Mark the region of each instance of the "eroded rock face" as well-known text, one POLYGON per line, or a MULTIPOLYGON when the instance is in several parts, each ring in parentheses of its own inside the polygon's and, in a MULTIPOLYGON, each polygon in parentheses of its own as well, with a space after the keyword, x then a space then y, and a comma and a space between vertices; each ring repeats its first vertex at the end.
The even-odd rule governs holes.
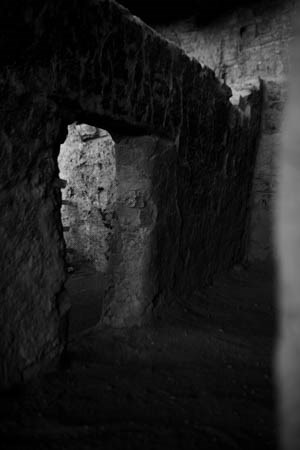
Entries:
POLYGON ((66 312, 70 306, 64 292, 65 271, 64 266, 64 243, 62 239, 62 229, 59 210, 60 206, 60 189, 57 185, 58 175, 56 156, 52 148, 53 140, 58 139, 61 123, 56 110, 39 101, 28 105, 25 110, 19 107, 18 97, 10 99, 14 119, 2 123, 1 136, 1 155, 3 163, 1 167, 1 250, 0 327, 1 331, 0 348, 0 386, 6 386, 26 379, 62 352, 66 345, 67 322, 66 312), (14 135, 14 123, 20 123, 19 131, 14 135), (39 125, 41 120, 46 125, 47 131, 39 125))
POLYGON ((267 1, 254 2, 244 7, 236 8, 232 13, 213 19, 205 26, 196 26, 194 20, 174 23, 168 26, 156 26, 157 30, 164 36, 185 50, 189 56, 196 58, 201 64, 206 65, 214 70, 219 79, 224 80, 232 88, 233 94, 232 102, 237 102, 240 95, 245 95, 258 81, 258 77, 263 80, 264 98, 262 116, 262 124, 254 178, 251 212, 251 230, 249 238, 248 258, 264 260, 271 257, 273 253, 272 232, 273 207, 278 177, 277 161, 281 140, 281 130, 282 112, 286 98, 287 84, 286 77, 289 66, 289 44, 292 37, 292 22, 295 15, 295 2, 291 0, 277 1, 267 1))
MULTIPOLYGON (((228 87, 220 84, 213 72, 193 60, 115 3, 105 0, 73 0, 71 9, 69 2, 28 0, 21 11, 18 0, 10 0, 2 21, 9 24, 13 18, 14 26, 3 30, 0 46, 2 57, 0 76, 1 164, 0 168, 1 236, 0 268, 1 272, 0 351, 0 384, 8 385, 20 380, 30 370, 39 370, 45 362, 61 353, 66 343, 66 319, 67 305, 64 301, 65 261, 65 247, 60 213, 61 203, 61 187, 57 159, 61 145, 66 139, 68 125, 75 122, 107 129, 111 134, 120 136, 145 136, 145 156, 138 159, 143 166, 148 160, 144 175, 132 162, 133 186, 139 179, 142 185, 137 189, 128 184, 129 191, 140 191, 142 204, 133 192, 124 202, 124 216, 129 218, 128 228, 119 220, 120 234, 116 242, 125 252, 120 260, 121 276, 114 284, 118 294, 133 289, 139 304, 134 306, 122 303, 123 312, 117 316, 117 296, 113 294, 105 316, 111 324, 126 324, 141 323, 155 293, 177 291, 188 295, 195 287, 205 283, 218 271, 226 269, 243 258, 247 237, 248 204, 252 181, 260 116, 261 92, 256 90, 236 108, 229 101, 228 87), (137 266, 130 246, 137 242, 141 247, 139 272, 145 281, 137 286, 134 276, 128 284, 122 281, 123 268, 131 276, 137 266), (171 145, 154 144, 157 138, 168 141, 171 145), (141 298, 141 285, 144 290, 146 302, 141 298), (153 149, 154 155, 150 157, 147 149, 153 149), (174 160, 169 156, 173 147, 174 160)), ((128 162, 120 165, 120 184, 127 184, 128 162)), ((82 139, 89 143, 90 131, 85 130, 82 139)), ((133 146, 143 144, 137 140, 133 146)))
POLYGON ((62 210, 62 221, 65 229, 64 236, 67 248, 67 258, 70 263, 78 266, 84 262, 92 263, 96 269, 106 275, 107 283, 102 319, 103 324, 118 327, 140 325, 149 318, 155 305, 167 296, 174 282, 175 263, 178 255, 180 228, 180 218, 177 206, 176 171, 176 148, 172 142, 153 136, 129 137, 121 139, 116 146, 109 134, 103 130, 91 126, 74 124, 68 127, 68 135, 65 143, 61 146, 58 160, 60 175, 67 183, 62 192, 63 203, 62 210))
POLYGON ((61 178, 67 180, 67 185, 62 191, 62 196, 64 203, 62 207, 62 221, 65 228, 64 236, 67 248, 67 257, 69 262, 76 265, 88 261, 100 272, 106 272, 107 268, 116 202, 116 171, 115 146, 112 138, 106 131, 85 124, 79 125, 74 124, 68 127, 68 136, 65 142, 61 147, 58 161, 61 178))
POLYGON ((139 137, 122 139, 116 146, 117 176, 117 199, 116 218, 113 243, 109 269, 109 281, 104 304, 102 321, 106 325, 121 327, 136 325, 140 325, 150 318, 153 308, 167 297, 174 286, 175 267, 178 256, 181 220, 177 206, 176 167, 177 158, 174 144, 154 136, 139 137))

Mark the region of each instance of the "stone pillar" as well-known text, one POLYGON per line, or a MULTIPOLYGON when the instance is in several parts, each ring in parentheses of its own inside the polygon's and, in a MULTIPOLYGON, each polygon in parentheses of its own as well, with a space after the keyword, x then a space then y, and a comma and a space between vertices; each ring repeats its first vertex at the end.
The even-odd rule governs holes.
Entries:
POLYGON ((151 316, 152 308, 161 298, 166 296, 173 283, 174 266, 178 251, 179 228, 180 224, 176 201, 176 150, 172 144, 152 136, 125 138, 116 145, 117 195, 115 226, 109 266, 109 281, 104 303, 102 323, 109 326, 122 327, 140 325, 151 316))

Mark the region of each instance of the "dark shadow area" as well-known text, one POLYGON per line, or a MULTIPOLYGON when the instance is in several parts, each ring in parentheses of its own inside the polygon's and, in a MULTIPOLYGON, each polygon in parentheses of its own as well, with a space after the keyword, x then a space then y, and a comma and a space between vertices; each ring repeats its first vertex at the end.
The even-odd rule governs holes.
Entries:
POLYGON ((85 263, 78 267, 74 268, 73 272, 69 274, 66 286, 71 302, 69 333, 71 338, 75 335, 95 326, 99 323, 101 317, 104 292, 104 276, 94 268, 91 264, 85 263))
MULTIPOLYGON (((230 12, 235 8, 248 6, 258 2, 254 0, 212 0, 209 2, 204 2, 201 0, 188 0, 184 1, 180 0, 166 0, 162 1, 158 0, 147 1, 129 0, 121 0, 120 3, 130 10, 134 14, 142 18, 146 23, 155 24, 168 24, 172 21, 181 20, 194 16, 198 25, 203 25, 223 14, 230 12)), ((278 0, 269 0, 269 3, 278 3, 278 0)))
MULTIPOLYGON (((92 330, 71 343, 69 351, 70 365, 63 371, 50 373, 27 385, 18 397, 8 396, 0 405, 2 446, 3 450, 106 449, 195 449, 215 450, 264 448, 274 450, 276 441, 275 428, 273 382, 271 371, 275 331, 274 274, 271 268, 253 266, 247 269, 239 266, 228 274, 219 277, 211 287, 197 291, 188 301, 177 300, 160 312, 152 327, 123 330, 92 330)), ((74 309, 73 326, 80 327, 83 320, 87 323, 93 315, 80 307, 74 309)), ((86 293, 78 275, 74 274, 74 288, 79 306, 86 293)))

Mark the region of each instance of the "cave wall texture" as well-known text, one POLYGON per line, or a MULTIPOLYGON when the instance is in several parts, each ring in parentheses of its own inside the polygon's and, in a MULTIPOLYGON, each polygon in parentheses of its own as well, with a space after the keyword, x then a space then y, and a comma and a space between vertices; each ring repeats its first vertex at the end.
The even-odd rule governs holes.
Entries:
POLYGON ((273 256, 273 221, 274 197, 277 191, 278 175, 277 160, 281 142, 281 126, 283 108, 286 100, 287 86, 287 74, 289 66, 289 46, 292 36, 296 4, 294 0, 267 0, 250 2, 246 5, 239 4, 231 11, 225 11, 216 18, 211 18, 205 25, 199 24, 199 20, 196 16, 182 21, 175 21, 168 25, 158 24, 154 27, 165 37, 179 46, 189 55, 214 70, 218 78, 225 81, 232 89, 233 93, 232 101, 236 102, 240 94, 244 95, 251 86, 257 84, 258 78, 262 79, 264 95, 262 118, 262 127, 254 179, 251 210, 251 228, 248 255, 250 260, 265 260, 273 256))
POLYGON ((175 272, 179 251, 181 219, 177 201, 176 170, 177 157, 175 144, 168 140, 153 136, 124 137, 116 146, 117 196, 117 201, 112 244, 110 248, 110 258, 103 312, 103 324, 119 327, 141 325, 150 319, 153 308, 157 305, 162 303, 171 295, 175 280, 175 272))
POLYGON ((73 124, 68 127, 68 135, 66 141, 61 145, 58 161, 60 178, 66 180, 66 187, 62 189, 62 195, 63 203, 61 211, 65 237, 67 262, 76 267, 88 263, 100 272, 105 273, 107 269, 110 252, 110 245, 116 207, 116 168, 115 145, 111 136, 104 130, 84 124, 73 124))
MULTIPOLYGON (((17 0, 1 2, 1 26, 0 113, 1 179, 0 192, 1 212, 0 227, 1 239, 0 384, 6 386, 27 378, 62 353, 66 345, 68 301, 64 288, 65 276, 65 245, 61 220, 61 185, 57 160, 61 144, 66 140, 69 125, 75 122, 106 129, 123 149, 123 184, 126 180, 126 145, 134 147, 127 155, 135 161, 138 139, 144 136, 147 149, 145 156, 140 156, 140 165, 149 164, 143 178, 143 190, 152 192, 156 207, 160 209, 153 217, 138 216, 139 220, 155 231, 147 234, 141 245, 149 246, 149 238, 158 253, 152 258, 142 252, 141 261, 150 267, 141 269, 141 276, 149 276, 144 282, 152 296, 140 311, 150 310, 164 298, 163 292, 175 291, 187 294, 197 285, 207 283, 215 273, 243 260, 246 245, 249 201, 260 121, 261 91, 255 89, 236 107, 230 104, 228 88, 217 80, 213 72, 191 59, 180 49, 165 40, 119 5, 109 0, 74 0, 71 5, 63 0, 27 0, 21 9, 17 0), (171 190, 170 208, 177 211, 175 227, 178 231, 174 245, 170 245, 168 233, 172 236, 172 227, 163 211, 171 190), (169 182, 162 186, 164 174, 153 169, 156 159, 162 167, 170 168, 169 182), (156 281, 153 274, 166 273, 166 265, 172 272, 156 281), (156 288, 148 288, 153 281, 156 288)), ((108 306, 104 324, 114 324, 113 309, 108 306)), ((122 246, 130 236, 129 230, 120 223, 122 246)), ((135 228, 133 242, 138 242, 135 228)), ((119 259, 115 273, 122 263, 119 259)), ((140 214, 133 208, 132 215, 140 214)))

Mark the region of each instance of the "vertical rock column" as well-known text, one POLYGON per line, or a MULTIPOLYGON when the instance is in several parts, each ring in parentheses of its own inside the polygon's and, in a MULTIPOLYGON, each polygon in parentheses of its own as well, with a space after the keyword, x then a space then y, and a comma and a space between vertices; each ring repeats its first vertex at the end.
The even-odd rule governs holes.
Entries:
POLYGON ((179 228, 180 222, 176 204, 176 150, 172 144, 151 136, 140 137, 123 139, 116 147, 117 191, 116 221, 114 228, 114 235, 109 266, 109 280, 104 303, 102 321, 104 325, 119 327, 141 325, 151 314, 153 307, 162 298, 166 296, 172 285, 175 262, 178 250, 179 228))

